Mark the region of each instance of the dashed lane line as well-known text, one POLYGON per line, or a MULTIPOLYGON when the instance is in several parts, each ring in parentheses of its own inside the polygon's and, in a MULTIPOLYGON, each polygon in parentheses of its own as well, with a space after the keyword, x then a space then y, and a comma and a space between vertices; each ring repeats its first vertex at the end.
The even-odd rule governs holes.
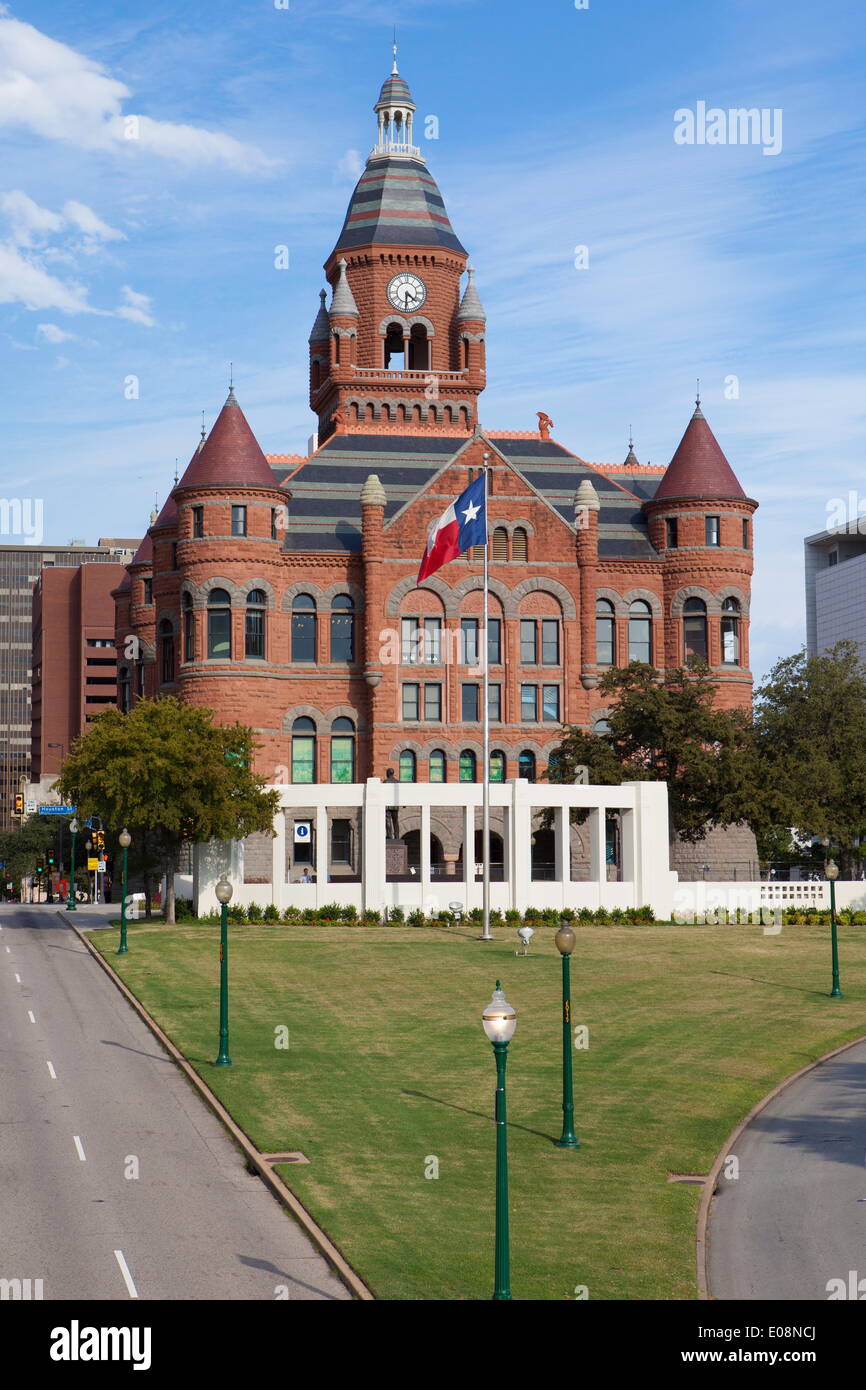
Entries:
POLYGON ((114 1254, 119 1266, 130 1297, 133 1299, 138 1299, 138 1294, 130 1272, 122 1251, 115 1249, 114 1254))
POLYGON ((77 1136, 73 1136, 74 1143, 80 1160, 82 1161, 86 1161, 86 1156, 81 1141, 80 1137, 76 1135, 77 1136))
POLYGON ((51 1079, 57 1079, 57 1075, 53 1065, 51 1061, 47 1061, 47 1065, 51 1079))

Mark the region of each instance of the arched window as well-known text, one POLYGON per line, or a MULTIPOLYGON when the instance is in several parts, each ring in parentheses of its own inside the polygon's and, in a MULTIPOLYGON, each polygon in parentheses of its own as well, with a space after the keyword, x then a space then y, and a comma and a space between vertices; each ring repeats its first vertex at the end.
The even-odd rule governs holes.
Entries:
POLYGON ((459 762, 459 780, 462 782, 476 782, 476 756, 473 750, 463 750, 460 755, 459 762))
POLYGON ((143 658, 136 663, 136 693, 139 698, 143 698, 145 689, 145 664, 143 658))
POLYGON ((596 735, 606 734, 610 732, 610 726, 609 721, 605 718, 599 718, 593 723, 592 730, 596 735))
POLYGON ((300 663, 316 663, 316 601, 310 594, 301 593, 294 596, 292 614, 292 661, 300 663))
POLYGON ((430 347, 426 327, 422 324, 414 324, 411 329, 409 343, 409 361, 408 366, 410 370, 425 371, 430 369, 430 347))
POLYGON ((231 627, 231 599, 227 590, 220 588, 211 589, 208 598, 208 658, 228 660, 232 654, 231 627))
POLYGON ((161 620, 159 624, 160 651, 161 657, 161 679, 163 684, 173 682, 175 678, 175 643, 173 627, 171 621, 167 618, 161 620))
POLYGON ((531 782, 535 782, 536 778, 536 755, 530 750, 523 750, 519 756, 519 777, 531 782))
POLYGON ((316 726, 310 717, 298 717, 292 724, 292 783, 316 783, 316 726))
POLYGON ((683 630, 685 659, 706 662, 708 657, 706 603, 698 597, 689 597, 683 605, 683 630))
POLYGON ((494 561, 505 562, 508 560, 508 534, 505 527, 497 527, 493 530, 491 553, 491 559, 494 561))
POLYGON ((512 546, 511 555, 512 561, 527 561, 528 557, 528 543, 527 532, 523 527, 519 527, 514 530, 512 537, 512 546))
POLYGON ((348 595, 342 594, 334 597, 331 606, 331 662, 349 662, 355 661, 355 625, 354 600, 348 595))
POLYGON ((124 666, 119 669, 118 678, 119 708, 121 712, 128 713, 130 706, 131 698, 131 681, 129 668, 124 666))
POLYGON ((333 721, 331 736, 331 783, 352 783, 355 779, 355 726, 352 720, 346 717, 339 717, 333 721))
POLYGON ((643 600, 636 600, 631 603, 629 610, 629 661, 638 661, 649 665, 652 664, 652 611, 649 603, 643 600))
POLYGON ((430 754, 429 765, 429 782, 442 783, 446 781, 446 769, 447 763, 445 751, 440 750, 435 750, 430 754))
POLYGON ((738 665, 740 661, 740 614, 741 610, 739 601, 733 597, 727 597, 722 604, 721 630, 722 646, 722 660, 724 664, 738 665))
POLYGON ((615 665, 615 625, 614 606, 608 599, 599 598, 596 605, 596 661, 598 665, 615 665))
POLYGON ((416 778, 416 757, 414 752, 410 750, 405 750, 400 753, 399 760, 399 781, 404 782, 415 782, 416 778))
POLYGON ((403 370, 405 366, 404 350, 404 325, 400 322, 393 322, 388 324, 384 341, 384 368, 390 370, 403 370))
POLYGON ((195 653, 195 622, 192 596, 186 591, 182 599, 183 615, 183 662, 193 662, 195 653))
POLYGON ((500 783, 505 781, 506 761, 505 753, 497 750, 490 753, 489 776, 490 783, 500 783))
POLYGON ((265 614, 267 602, 266 593, 261 589, 251 589, 247 595, 247 604, 245 616, 245 657, 249 659, 265 659, 265 614))

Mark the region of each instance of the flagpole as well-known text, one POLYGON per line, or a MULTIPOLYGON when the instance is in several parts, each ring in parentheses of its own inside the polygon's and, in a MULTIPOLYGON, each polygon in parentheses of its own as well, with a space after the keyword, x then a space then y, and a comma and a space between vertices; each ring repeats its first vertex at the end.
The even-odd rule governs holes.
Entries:
POLYGON ((489 555, 489 530, 487 510, 488 496, 488 456, 486 452, 483 456, 485 535, 483 566, 483 685, 482 689, 483 709, 483 765, 482 770, 483 792, 482 831, 483 867, 483 923, 482 940, 492 940, 490 929, 490 794, 489 771, 490 765, 489 742, 489 643, 488 639, 489 591, 488 559, 489 555))

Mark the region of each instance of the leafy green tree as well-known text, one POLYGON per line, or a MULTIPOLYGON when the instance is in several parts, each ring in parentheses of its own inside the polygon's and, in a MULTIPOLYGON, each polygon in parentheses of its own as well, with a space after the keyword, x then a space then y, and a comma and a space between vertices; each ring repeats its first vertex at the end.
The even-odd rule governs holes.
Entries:
POLYGON ((59 786, 62 795, 77 806, 80 821, 99 815, 106 831, 118 833, 125 825, 134 839, 135 859, 143 874, 147 913, 150 917, 153 872, 166 874, 165 921, 174 922, 174 872, 182 844, 243 838, 256 831, 271 831, 280 793, 265 790, 266 782, 251 771, 254 747, 252 731, 242 725, 215 726, 212 711, 170 698, 138 701, 127 715, 111 709, 97 718, 88 732, 77 740, 64 764, 59 786))
POLYGON ((851 876, 861 859, 859 844, 866 836, 866 670, 856 643, 844 640, 819 656, 809 657, 802 651, 778 661, 755 695, 755 719, 759 756, 766 783, 782 798, 785 814, 778 819, 797 828, 798 833, 829 838, 834 853, 838 852, 843 876, 851 876))
POLYGON ((59 868, 58 841, 62 833, 67 856, 69 841, 66 833, 70 818, 30 815, 16 828, 0 834, 0 858, 4 865, 2 872, 3 882, 10 878, 17 892, 23 878, 35 875, 37 862, 41 861, 46 866, 42 876, 43 886, 47 886, 49 878, 48 857, 53 854, 55 858, 55 868, 59 868))
POLYGON ((572 726, 550 761, 548 776, 554 782, 574 782, 578 766, 588 767, 590 781, 609 785, 632 780, 664 780, 668 786, 671 837, 696 842, 704 838, 711 823, 724 826, 743 821, 761 825, 771 817, 771 800, 762 789, 752 723, 742 711, 718 710, 714 704, 717 688, 705 667, 680 668, 661 674, 654 668, 634 661, 624 668, 611 668, 600 680, 598 690, 608 707, 608 731, 596 735, 572 726))

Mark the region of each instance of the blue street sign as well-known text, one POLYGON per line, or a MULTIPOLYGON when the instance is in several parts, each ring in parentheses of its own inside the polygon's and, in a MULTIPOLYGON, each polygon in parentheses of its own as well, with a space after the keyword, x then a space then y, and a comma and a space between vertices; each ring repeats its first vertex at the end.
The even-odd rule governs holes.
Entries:
POLYGON ((38 814, 43 815, 73 815, 77 808, 69 805, 40 805, 38 808, 38 814))

